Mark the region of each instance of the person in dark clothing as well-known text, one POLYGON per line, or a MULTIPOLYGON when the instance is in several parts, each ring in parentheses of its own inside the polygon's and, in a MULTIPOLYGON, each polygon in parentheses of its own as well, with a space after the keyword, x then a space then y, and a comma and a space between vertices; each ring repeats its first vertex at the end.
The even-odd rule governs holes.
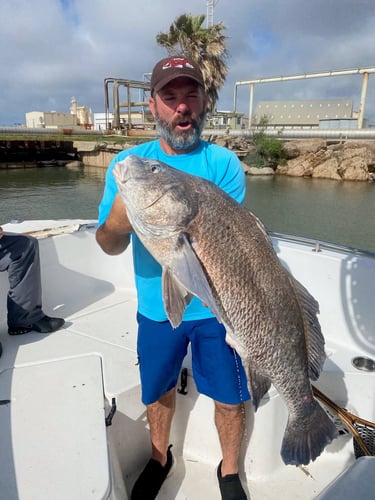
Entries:
POLYGON ((7 311, 8 333, 12 335, 24 334, 33 331, 41 333, 51 333, 62 327, 65 322, 62 318, 49 317, 42 311, 42 291, 38 240, 31 236, 5 232, 0 226, 0 272, 8 271, 9 289, 7 300, 7 311))

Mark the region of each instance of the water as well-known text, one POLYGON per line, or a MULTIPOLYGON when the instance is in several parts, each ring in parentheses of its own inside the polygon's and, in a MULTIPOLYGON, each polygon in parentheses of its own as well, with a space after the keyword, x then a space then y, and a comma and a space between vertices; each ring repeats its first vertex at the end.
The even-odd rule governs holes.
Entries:
POLYGON ((79 218, 86 219, 97 219, 97 207, 102 195, 105 173, 105 169, 90 167, 82 168, 46 167, 41 168, 16 169, 0 170, 0 224, 8 222, 14 218, 24 220, 79 218))
MULTIPOLYGON (((248 177, 248 189, 245 205, 261 218, 269 230, 309 237, 343 244, 375 252, 375 183, 359 182, 340 182, 328 180, 296 178, 277 176, 273 177, 248 177)), ((72 218, 93 219, 97 218, 97 207, 101 197, 104 183, 105 169, 90 167, 73 169, 62 167, 47 167, 13 170, 0 170, 0 224, 7 222, 14 218, 25 219, 59 219, 72 218)))
POLYGON ((375 183, 296 178, 283 176, 276 176, 272 178, 248 177, 248 189, 245 203, 264 223, 269 230, 286 233, 343 244, 375 252, 375 183))

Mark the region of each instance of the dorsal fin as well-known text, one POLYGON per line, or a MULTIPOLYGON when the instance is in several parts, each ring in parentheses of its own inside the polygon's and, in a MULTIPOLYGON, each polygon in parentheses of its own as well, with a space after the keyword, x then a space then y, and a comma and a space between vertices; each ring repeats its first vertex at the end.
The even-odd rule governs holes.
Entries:
POLYGON ((320 374, 326 357, 324 349, 324 345, 325 343, 320 324, 317 316, 319 312, 319 305, 317 301, 300 282, 293 278, 292 277, 293 282, 292 283, 296 292, 296 295, 301 307, 303 318, 308 360, 309 376, 310 380, 317 380, 320 374))

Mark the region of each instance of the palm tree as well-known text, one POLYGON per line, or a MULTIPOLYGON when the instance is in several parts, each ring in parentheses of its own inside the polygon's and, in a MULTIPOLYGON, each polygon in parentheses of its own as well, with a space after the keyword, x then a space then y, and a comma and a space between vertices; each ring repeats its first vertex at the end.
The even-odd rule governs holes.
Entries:
POLYGON ((206 28, 201 27, 206 17, 202 15, 195 16, 187 14, 183 14, 177 18, 171 25, 168 33, 159 33, 156 37, 157 44, 167 49, 169 55, 183 55, 193 60, 200 66, 205 83, 205 89, 207 93, 209 102, 208 107, 208 111, 213 111, 218 97, 218 90, 223 87, 228 68, 225 62, 227 58, 226 43, 226 38, 222 32, 226 27, 221 22, 206 28))

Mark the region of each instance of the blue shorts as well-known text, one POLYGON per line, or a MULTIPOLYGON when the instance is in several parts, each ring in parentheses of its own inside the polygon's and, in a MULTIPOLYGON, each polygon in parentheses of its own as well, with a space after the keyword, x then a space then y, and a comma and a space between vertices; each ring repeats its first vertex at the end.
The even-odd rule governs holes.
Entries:
POLYGON ((217 401, 228 404, 238 404, 249 399, 246 375, 239 356, 225 341, 225 328, 214 318, 182 322, 177 329, 173 329, 169 321, 161 322, 153 321, 138 313, 137 320, 139 325, 137 346, 139 361, 142 390, 142 402, 147 405, 158 401, 160 397, 174 387, 178 381, 183 361, 187 353, 189 343, 191 343, 192 363, 193 375, 198 391, 217 401))

